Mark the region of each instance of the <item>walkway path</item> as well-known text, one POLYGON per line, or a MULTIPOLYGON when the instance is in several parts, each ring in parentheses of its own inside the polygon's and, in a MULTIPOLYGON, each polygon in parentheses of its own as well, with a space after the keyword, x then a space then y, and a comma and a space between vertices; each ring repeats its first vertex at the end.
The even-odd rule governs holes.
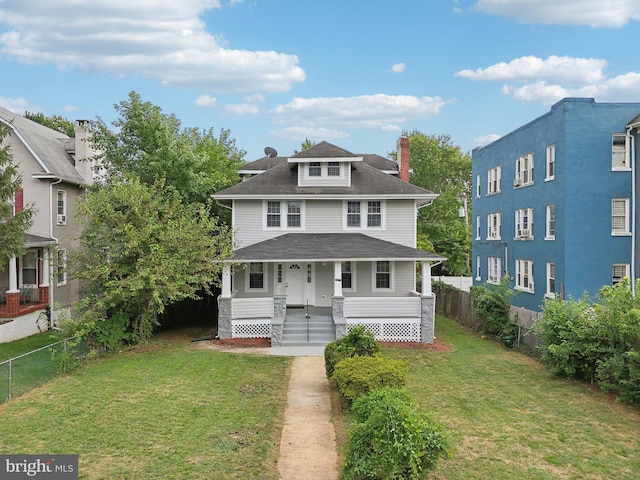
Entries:
POLYGON ((339 480, 339 475, 334 426, 331 422, 331 403, 328 381, 325 374, 324 360, 323 356, 295 356, 293 362, 287 397, 287 403, 281 440, 278 467, 281 480, 339 480))

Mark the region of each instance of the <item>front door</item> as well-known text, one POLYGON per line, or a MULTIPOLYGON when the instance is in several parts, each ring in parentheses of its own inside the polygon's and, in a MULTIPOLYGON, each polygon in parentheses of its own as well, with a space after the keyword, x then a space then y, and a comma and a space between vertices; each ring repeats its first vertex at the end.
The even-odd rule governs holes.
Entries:
POLYGON ((305 272, 305 264, 293 263, 295 264, 286 264, 286 293, 287 299, 286 301, 287 305, 304 305, 305 272))

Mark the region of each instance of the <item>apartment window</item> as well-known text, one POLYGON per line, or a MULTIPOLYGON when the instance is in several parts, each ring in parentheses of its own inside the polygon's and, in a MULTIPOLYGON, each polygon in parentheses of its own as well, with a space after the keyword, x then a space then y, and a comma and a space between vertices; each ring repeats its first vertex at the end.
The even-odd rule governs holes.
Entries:
POLYGON ((481 218, 482 217, 478 216, 476 218, 476 240, 480 240, 481 238, 481 218))
POLYGON ((332 176, 340 176, 340 163, 338 162, 329 162, 327 168, 327 175, 331 177, 332 176))
POLYGON ((550 145, 546 147, 546 175, 545 180, 550 180, 554 179, 555 173, 555 145, 550 145))
POLYGON ((628 156, 627 137, 625 134, 612 134, 612 170, 629 170, 629 165, 627 159, 628 156))
POLYGON ((67 214, 66 210, 67 198, 67 192, 64 190, 57 190, 57 225, 66 225, 67 214))
POLYGON ((555 240, 555 205, 546 205, 546 229, 545 240, 555 240))
POLYGON ((388 261, 375 261, 375 289, 391 289, 391 263, 388 261))
POLYGON ((614 285, 620 282, 624 278, 629 276, 629 264, 614 264, 612 267, 612 284, 614 285))
POLYGON ((360 209, 360 201, 347 201, 347 227, 360 227, 361 223, 360 222, 360 218, 361 214, 360 209))
POLYGON ((264 263, 250 263, 249 268, 249 289, 265 289, 264 276, 264 263))
POLYGON ((310 162, 308 167, 308 171, 309 177, 317 177, 321 176, 322 171, 321 164, 320 162, 310 162))
POLYGON ((515 211, 515 239, 533 239, 533 209, 529 208, 525 209, 519 209, 515 211))
POLYGON ((287 204, 287 227, 301 227, 301 201, 288 201, 287 204))
POLYGON ((516 159, 516 175, 514 181, 514 187, 518 188, 517 187, 529 185, 533 183, 534 165, 534 157, 532 153, 527 155, 523 156, 516 159))
POLYGON ((481 280, 481 258, 482 257, 478 256, 476 258, 476 280, 479 281, 481 280))
POLYGON ((66 249, 59 249, 57 252, 57 261, 56 270, 57 286, 62 286, 66 285, 67 281, 66 266, 66 249))
POLYGON ((487 194, 490 195, 500 193, 501 189, 501 168, 502 167, 498 166, 493 168, 488 171, 488 190, 487 194))
POLYGON ((516 260, 516 289, 530 292, 534 292, 534 285, 533 262, 529 260, 516 260))
POLYGON ((488 283, 499 284, 501 276, 501 259, 498 257, 488 257, 488 283))
POLYGON ((547 263, 547 275, 546 288, 546 292, 545 296, 550 297, 555 297, 555 263, 547 263))
POLYGON ((476 198, 480 198, 481 196, 481 175, 479 174, 477 174, 476 179, 476 198))
POLYGON ((612 201, 612 235, 624 235, 629 234, 629 198, 614 198, 612 201))
POLYGON ((367 214, 367 227, 382 227, 382 218, 381 201, 368 201, 367 204, 368 213, 367 214))
POLYGON ((353 289, 353 279, 352 262, 348 261, 346 262, 342 262, 342 276, 341 274, 342 282, 342 289, 353 289))
POLYGON ((280 202, 269 201, 267 204, 267 213, 266 222, 267 227, 280 227, 280 202))
POLYGON ((487 239, 492 240, 501 239, 501 213, 492 213, 487 215, 488 225, 488 232, 487 239))

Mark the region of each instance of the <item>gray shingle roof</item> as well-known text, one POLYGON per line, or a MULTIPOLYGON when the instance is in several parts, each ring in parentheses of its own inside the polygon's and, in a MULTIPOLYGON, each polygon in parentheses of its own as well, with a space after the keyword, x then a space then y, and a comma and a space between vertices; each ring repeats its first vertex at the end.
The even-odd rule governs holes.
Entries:
POLYGON ((69 136, 27 119, 4 108, 0 108, 0 121, 19 134, 32 151, 43 168, 43 174, 52 174, 68 183, 77 184, 85 184, 85 181, 75 168, 73 164, 74 160, 67 151, 68 144, 72 141, 69 136))
POLYGON ((359 156, 325 141, 321 141, 321 142, 292 156, 291 158, 329 158, 352 157, 357 157, 359 156))
POLYGON ((640 124, 640 114, 638 114, 638 115, 628 122, 627 127, 634 126, 636 126, 640 124))
POLYGON ((369 260, 412 261, 416 260, 441 261, 446 259, 436 254, 378 239, 359 233, 289 233, 239 249, 234 252, 236 260, 260 262, 285 261, 346 261, 355 260, 364 261, 369 260))
POLYGON ((282 163, 262 173, 217 193, 213 196, 215 199, 256 198, 292 196, 304 197, 308 196, 329 195, 343 197, 368 195, 377 198, 394 197, 430 200, 436 197, 434 193, 403 181, 395 177, 385 173, 363 162, 359 162, 352 166, 351 186, 298 186, 298 168, 297 164, 282 163))

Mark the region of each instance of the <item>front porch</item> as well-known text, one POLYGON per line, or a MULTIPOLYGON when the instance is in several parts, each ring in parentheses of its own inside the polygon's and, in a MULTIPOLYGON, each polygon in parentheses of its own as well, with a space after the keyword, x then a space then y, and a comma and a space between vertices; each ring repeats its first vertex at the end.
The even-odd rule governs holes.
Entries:
POLYGON ((37 288, 31 287, 22 287, 15 291, 11 291, 5 287, 0 287, 0 319, 12 319, 21 316, 46 308, 48 304, 49 290, 49 286, 41 286, 37 288))

